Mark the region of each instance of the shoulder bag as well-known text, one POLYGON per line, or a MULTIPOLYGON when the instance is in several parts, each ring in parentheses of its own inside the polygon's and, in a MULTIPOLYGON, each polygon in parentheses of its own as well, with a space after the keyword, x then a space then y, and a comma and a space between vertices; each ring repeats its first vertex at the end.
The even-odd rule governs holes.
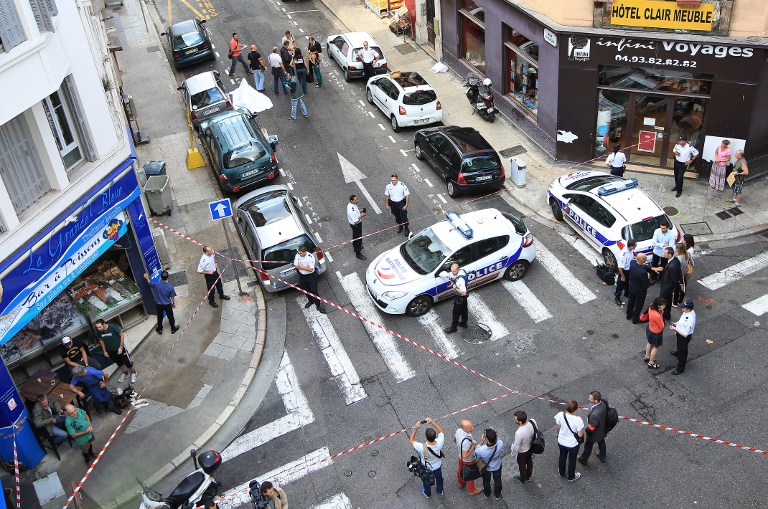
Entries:
POLYGON ((584 436, 580 436, 575 431, 574 433, 569 424, 566 416, 566 412, 563 412, 563 419, 565 422, 567 427, 577 441, 578 444, 582 444, 584 441, 584 436))
POLYGON ((497 448, 497 444, 493 449, 492 453, 487 463, 481 458, 478 455, 476 462, 481 475, 486 472, 488 467, 488 463, 490 463, 495 455, 496 450, 497 448))
POLYGON ((534 435, 531 441, 530 448, 530 452, 534 454, 543 454, 545 447, 545 439, 543 435, 537 427, 535 422, 531 419, 530 421, 534 429, 534 435))
POLYGON ((469 466, 463 462, 462 451, 462 445, 465 440, 470 440, 468 437, 462 440, 459 448, 460 460, 462 463, 461 476, 464 482, 471 481, 480 478, 482 474, 481 473, 477 461, 469 466))

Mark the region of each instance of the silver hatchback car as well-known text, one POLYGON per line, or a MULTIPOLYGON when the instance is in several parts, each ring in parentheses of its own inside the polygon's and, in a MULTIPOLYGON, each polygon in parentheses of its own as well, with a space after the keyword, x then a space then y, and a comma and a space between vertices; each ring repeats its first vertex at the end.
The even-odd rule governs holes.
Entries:
POLYGON ((306 245, 308 251, 315 254, 318 274, 324 273, 328 268, 328 261, 321 248, 317 247, 317 243, 313 229, 307 223, 299 208, 299 202, 284 185, 271 185, 245 194, 234 203, 235 225, 251 259, 256 260, 255 267, 264 271, 256 271, 262 285, 267 292, 275 292, 288 288, 286 282, 297 285, 300 277, 292 264, 298 249, 301 245, 306 245), (271 275, 282 280, 274 279, 271 275))
POLYGON ((201 123, 216 114, 233 108, 225 92, 218 71, 208 71, 187 78, 178 89, 184 93, 184 97, 193 127, 197 128, 201 123))

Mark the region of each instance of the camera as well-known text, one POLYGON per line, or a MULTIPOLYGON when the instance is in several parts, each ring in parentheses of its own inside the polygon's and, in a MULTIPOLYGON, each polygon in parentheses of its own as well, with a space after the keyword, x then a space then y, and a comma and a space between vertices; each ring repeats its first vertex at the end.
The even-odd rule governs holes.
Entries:
POLYGON ((419 474, 420 469, 421 465, 419 458, 415 456, 411 456, 409 461, 408 461, 406 465, 409 471, 418 476, 419 474))
POLYGON ((367 209, 364 207, 360 209, 361 213, 365 213, 363 214, 367 213, 367 209))
POLYGON ((250 497, 253 509, 267 509, 271 500, 270 498, 265 495, 261 493, 260 487, 260 483, 254 479, 249 485, 249 497, 250 497))

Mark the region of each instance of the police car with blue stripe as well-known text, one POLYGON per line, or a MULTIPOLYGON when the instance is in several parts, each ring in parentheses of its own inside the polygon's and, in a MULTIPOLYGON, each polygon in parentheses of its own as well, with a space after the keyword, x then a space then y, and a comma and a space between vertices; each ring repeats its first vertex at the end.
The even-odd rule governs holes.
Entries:
POLYGON ((636 253, 652 251, 651 240, 654 232, 663 221, 667 223, 679 243, 684 235, 679 226, 675 226, 660 206, 639 187, 637 179, 632 178, 628 179, 597 171, 582 171, 566 174, 553 181, 548 188, 548 203, 556 220, 563 220, 573 227, 583 238, 602 254, 605 265, 616 269, 616 261, 627 240, 631 238, 637 241, 636 253))
POLYGON ((461 215, 451 212, 445 212, 446 219, 423 230, 402 244, 378 256, 370 265, 366 272, 367 290, 379 309, 390 314, 407 314, 411 316, 420 316, 428 312, 434 303, 453 296, 451 281, 440 273, 449 272, 452 264, 457 263, 466 271, 469 289, 503 278, 513 281, 522 278, 536 255, 533 236, 520 218, 491 208, 471 212, 461 215))

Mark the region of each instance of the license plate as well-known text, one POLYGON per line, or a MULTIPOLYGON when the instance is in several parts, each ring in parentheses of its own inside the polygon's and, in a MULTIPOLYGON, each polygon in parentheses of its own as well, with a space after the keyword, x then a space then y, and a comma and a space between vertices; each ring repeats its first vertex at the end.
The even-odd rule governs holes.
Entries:
POLYGON ((486 110, 490 113, 493 113, 494 112, 494 108, 492 107, 491 107, 486 110))
POLYGON ((247 178, 255 175, 259 173, 261 171, 257 169, 258 170, 252 170, 241 174, 241 178, 247 178))
POLYGON ((217 107, 210 108, 206 110, 206 114, 212 114, 221 111, 221 107, 217 107))
POLYGON ((429 122, 431 120, 429 119, 417 119, 413 121, 415 122, 413 123, 418 124, 424 124, 429 122))
POLYGON ((280 272, 281 276, 284 277, 290 276, 296 272, 296 270, 295 268, 291 268, 280 272))
POLYGON ((198 52, 200 50, 197 48, 193 48, 186 51, 186 54, 190 54, 198 52))
POLYGON ((487 176, 480 176, 475 178, 475 181, 482 181, 491 180, 493 177, 489 175, 487 176))

